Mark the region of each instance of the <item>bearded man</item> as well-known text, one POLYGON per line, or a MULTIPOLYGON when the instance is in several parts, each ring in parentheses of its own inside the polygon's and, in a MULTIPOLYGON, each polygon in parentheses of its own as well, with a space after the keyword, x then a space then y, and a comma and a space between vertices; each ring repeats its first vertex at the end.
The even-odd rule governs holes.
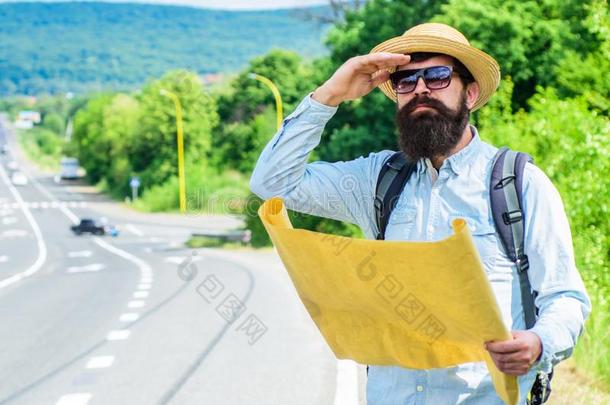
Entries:
MULTIPOLYGON (((500 83, 499 65, 491 56, 471 46, 460 32, 444 24, 421 24, 377 46, 369 54, 350 58, 322 85, 305 97, 261 153, 250 181, 251 190, 263 199, 280 196, 288 209, 358 224, 369 239, 417 241, 436 241, 452 235, 451 222, 456 216, 466 219, 506 325, 512 331, 513 339, 501 342, 486 342, 485 346, 499 369, 504 373, 517 376, 521 394, 519 404, 530 403, 529 394, 539 373, 550 373, 553 366, 571 354, 591 309, 590 302, 575 264, 570 229, 560 196, 546 175, 530 162, 525 165, 521 189, 524 227, 524 247, 529 259, 529 279, 539 314, 533 327, 526 329, 517 266, 506 255, 495 228, 490 201, 490 177, 497 148, 481 140, 476 128, 469 123, 470 113, 485 105, 500 83), (309 154, 318 144, 324 128, 342 102, 363 97, 378 86, 395 104, 399 149, 417 166, 406 181, 382 236, 375 217, 374 200, 379 173, 394 151, 383 150, 346 162, 307 162, 309 154)), ((369 365, 366 397, 369 405, 427 404, 502 404, 493 387, 485 362, 473 362, 446 368, 424 370, 408 369, 396 366, 369 365)))

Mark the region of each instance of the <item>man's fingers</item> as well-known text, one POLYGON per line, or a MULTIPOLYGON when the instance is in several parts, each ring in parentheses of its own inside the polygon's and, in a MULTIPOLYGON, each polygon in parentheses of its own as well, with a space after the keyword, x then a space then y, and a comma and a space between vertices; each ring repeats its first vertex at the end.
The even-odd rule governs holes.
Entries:
POLYGON ((371 81, 371 83, 372 87, 376 87, 380 84, 388 80, 389 78, 389 72, 385 71, 380 71, 373 75, 371 81))
POLYGON ((524 344, 522 341, 515 339, 511 340, 498 342, 490 342, 486 343, 486 349, 491 352, 498 353, 512 353, 517 352, 524 349, 524 344))
POLYGON ((409 63, 410 59, 409 55, 393 53, 383 52, 381 53, 376 53, 360 56, 358 60, 358 64, 357 68, 368 73, 372 73, 392 67, 409 63))

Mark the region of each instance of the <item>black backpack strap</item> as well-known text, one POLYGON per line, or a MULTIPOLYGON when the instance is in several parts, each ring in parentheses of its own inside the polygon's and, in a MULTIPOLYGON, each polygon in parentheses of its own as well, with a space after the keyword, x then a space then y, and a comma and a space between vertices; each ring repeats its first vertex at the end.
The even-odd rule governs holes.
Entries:
POLYGON ((403 153, 399 151, 394 153, 384 164, 381 169, 377 179, 376 192, 374 201, 375 215, 378 233, 376 239, 381 240, 385 238, 385 232, 390 215, 395 206, 404 187, 416 167, 416 162, 411 160, 403 153))
POLYGON ((532 161, 531 157, 524 153, 512 151, 507 148, 501 148, 495 156, 492 172, 490 192, 491 208, 496 228, 508 257, 517 265, 520 283, 523 308, 525 319, 526 329, 533 327, 536 317, 536 311, 534 303, 534 292, 532 291, 528 275, 529 264, 527 256, 524 250, 524 221, 521 201, 523 174, 525 164, 532 161))

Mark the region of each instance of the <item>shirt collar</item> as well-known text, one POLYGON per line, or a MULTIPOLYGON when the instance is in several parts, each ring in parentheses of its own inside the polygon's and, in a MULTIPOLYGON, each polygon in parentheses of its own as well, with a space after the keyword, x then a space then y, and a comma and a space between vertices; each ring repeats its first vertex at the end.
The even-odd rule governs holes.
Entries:
MULTIPOLYGON (((445 160, 444 166, 447 166, 458 176, 463 169, 471 164, 478 154, 478 150, 480 147, 481 142, 476 127, 470 125, 472 136, 471 141, 462 149, 445 160)), ((427 166, 426 162, 427 158, 423 158, 418 161, 417 171, 419 176, 420 175, 426 172, 427 166)))

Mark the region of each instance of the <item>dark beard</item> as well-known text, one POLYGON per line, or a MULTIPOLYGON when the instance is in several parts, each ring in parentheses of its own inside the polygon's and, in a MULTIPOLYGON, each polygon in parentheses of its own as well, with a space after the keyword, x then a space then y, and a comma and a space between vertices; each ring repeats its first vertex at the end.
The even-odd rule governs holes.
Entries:
POLYGON ((469 120, 469 112, 466 102, 466 92, 463 91, 458 111, 454 111, 446 106, 440 101, 424 95, 413 99, 396 113, 396 123, 399 131, 398 138, 399 148, 412 159, 429 158, 445 156, 457 145, 469 120), (436 111, 426 110, 418 111, 415 116, 410 115, 414 108, 422 104, 433 107, 436 111))

